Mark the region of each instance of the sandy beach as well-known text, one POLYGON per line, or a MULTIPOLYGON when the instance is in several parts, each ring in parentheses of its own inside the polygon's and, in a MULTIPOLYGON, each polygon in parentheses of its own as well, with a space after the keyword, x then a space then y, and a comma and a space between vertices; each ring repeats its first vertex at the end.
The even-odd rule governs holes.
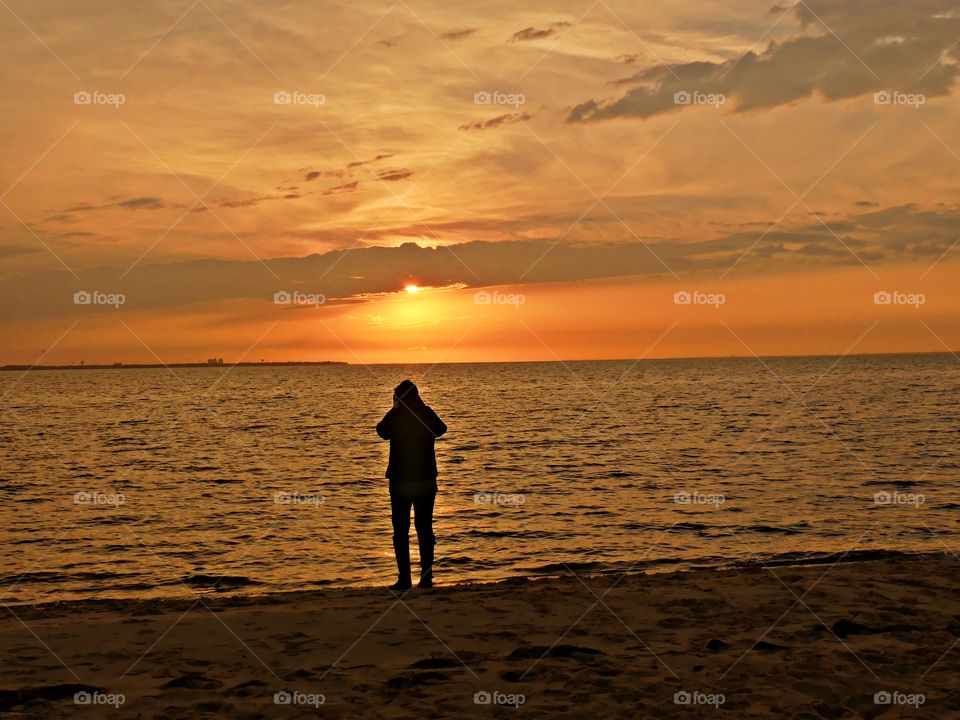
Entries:
POLYGON ((531 715, 539 717, 784 717, 797 718, 960 717, 960 599, 956 557, 943 555, 807 565, 545 579, 412 591, 401 597, 377 588, 250 597, 204 596, 202 600, 104 601, 8 608, 0 625, 3 670, 0 710, 9 717, 383 717, 398 718, 531 715))

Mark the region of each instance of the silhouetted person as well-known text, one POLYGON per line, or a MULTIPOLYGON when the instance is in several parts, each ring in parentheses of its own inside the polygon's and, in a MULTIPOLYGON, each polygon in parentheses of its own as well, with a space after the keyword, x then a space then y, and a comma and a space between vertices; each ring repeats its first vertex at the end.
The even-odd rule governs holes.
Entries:
POLYGON ((436 438, 447 432, 447 427, 434 411, 424 403, 415 384, 409 380, 404 380, 394 389, 393 406, 375 428, 379 436, 390 441, 389 461, 386 476, 389 480, 393 534, 393 542, 398 570, 398 580, 390 589, 406 590, 412 587, 409 544, 410 511, 413 506, 420 555, 421 573, 418 587, 432 588, 432 569, 436 539, 433 533, 432 518, 437 488, 437 469, 434 444, 436 438))

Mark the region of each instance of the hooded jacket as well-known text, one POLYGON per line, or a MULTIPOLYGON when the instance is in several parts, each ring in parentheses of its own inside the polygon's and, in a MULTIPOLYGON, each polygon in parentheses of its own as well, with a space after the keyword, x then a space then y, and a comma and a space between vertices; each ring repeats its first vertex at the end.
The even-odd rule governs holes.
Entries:
POLYGON ((418 397, 403 400, 388 411, 376 428, 377 433, 382 439, 390 441, 389 460, 385 476, 389 479, 390 494, 418 496, 437 492, 437 469, 435 451, 435 439, 447 432, 447 427, 434 411, 418 397))

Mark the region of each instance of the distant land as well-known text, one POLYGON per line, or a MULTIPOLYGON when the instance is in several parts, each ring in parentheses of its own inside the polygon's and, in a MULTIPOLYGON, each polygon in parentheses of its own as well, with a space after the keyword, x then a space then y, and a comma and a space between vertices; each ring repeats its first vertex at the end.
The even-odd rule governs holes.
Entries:
POLYGON ((0 371, 47 370, 105 370, 173 368, 212 368, 258 366, 305 366, 328 365, 347 365, 347 362, 339 361, 273 361, 225 363, 220 358, 217 362, 212 361, 189 363, 176 363, 128 364, 124 363, 79 365, 8 365, 0 366, 0 371))
MULTIPOLYGON (((754 361, 759 360, 877 358, 938 356, 951 356, 960 362, 960 350, 937 351, 857 352, 842 354, 748 355, 726 355, 649 358, 573 358, 553 360, 464 361, 439 363, 445 365, 535 364, 604 362, 664 362, 716 360, 735 360, 754 361)), ((204 362, 182 363, 154 363, 148 364, 132 363, 52 365, 33 365, 11 364, 0 366, 0 371, 46 370, 129 369, 216 367, 295 366, 318 366, 331 365, 344 366, 352 364, 345 361, 271 361, 226 363, 220 358, 212 358, 204 362)), ((415 365, 432 365, 426 362, 416 363, 405 362, 399 363, 376 362, 367 365, 396 365, 408 367, 415 365)))

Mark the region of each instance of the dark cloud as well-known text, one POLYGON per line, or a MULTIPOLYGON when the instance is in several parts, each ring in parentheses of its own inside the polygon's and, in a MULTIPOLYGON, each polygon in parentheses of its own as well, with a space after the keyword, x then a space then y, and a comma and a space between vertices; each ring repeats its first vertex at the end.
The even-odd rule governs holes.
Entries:
POLYGON ((855 202, 855 206, 860 207, 878 207, 879 203, 873 201, 865 200, 862 200, 855 202))
POLYGON ((81 282, 60 268, 12 278, 0 285, 0 302, 7 320, 70 315, 77 311, 71 299, 75 290, 94 287, 126 294, 128 311, 153 310, 213 302, 246 299, 269 303, 278 289, 322 293, 332 301, 360 300, 371 295, 400 291, 403 279, 415 275, 424 286, 462 285, 470 287, 576 281, 627 276, 661 278, 673 271, 679 275, 706 271, 716 278, 736 263, 739 270, 756 271, 785 266, 794 269, 924 260, 932 263, 949 251, 960 234, 960 206, 930 210, 907 205, 860 214, 826 228, 818 220, 797 227, 743 230, 700 241, 556 242, 554 238, 497 242, 474 241, 429 249, 409 242, 398 247, 358 247, 302 257, 266 259, 267 264, 280 278, 279 282, 256 260, 233 261, 208 259, 140 266, 121 280, 125 266, 84 269, 81 282))
POLYGON ((60 214, 52 216, 47 220, 63 221, 71 219, 66 213, 79 213, 116 208, 132 210, 157 210, 169 207, 184 207, 177 204, 169 204, 157 197, 135 197, 112 203, 97 205, 90 203, 83 203, 66 209, 60 214))
POLYGON ((540 29, 533 27, 528 27, 514 33, 510 38, 510 42, 523 42, 543 39, 554 35, 560 30, 571 26, 570 22, 555 22, 546 28, 540 29))
POLYGON ((460 130, 484 130, 498 127, 502 125, 531 120, 531 116, 526 113, 508 113, 487 120, 468 123, 459 127, 460 130))
POLYGON ((394 155, 389 153, 380 153, 369 159, 348 162, 344 167, 331 170, 324 170, 302 169, 305 173, 304 180, 309 182, 321 177, 332 178, 342 178, 351 176, 356 168, 394 157, 394 155))
POLYGON ((384 159, 388 159, 395 156, 392 154, 379 154, 374 157, 367 160, 359 160, 348 163, 346 166, 349 169, 365 165, 384 159))
POLYGON ((166 208, 166 204, 160 199, 155 197, 139 197, 118 202, 116 206, 128 209, 146 209, 153 210, 166 208))
POLYGON ((325 195, 331 195, 349 193, 358 189, 359 181, 354 181, 352 182, 333 187, 326 190, 321 194, 325 195))
POLYGON ((377 177, 379 180, 391 182, 404 180, 412 176, 415 173, 405 168, 395 169, 385 170, 377 173, 377 177))
POLYGON ((741 58, 720 62, 700 61, 644 68, 623 82, 634 86, 618 99, 590 99, 572 108, 567 122, 587 122, 622 117, 647 118, 688 106, 675 100, 678 92, 723 95, 736 112, 772 108, 818 94, 830 102, 885 91, 922 94, 929 98, 948 95, 960 71, 960 43, 960 19, 955 0, 808 0, 793 5, 791 11, 800 30, 788 39, 771 42, 762 53, 748 52, 741 58))
POLYGON ((444 40, 456 41, 464 39, 472 35, 477 32, 478 28, 457 28, 441 33, 439 37, 444 40))

